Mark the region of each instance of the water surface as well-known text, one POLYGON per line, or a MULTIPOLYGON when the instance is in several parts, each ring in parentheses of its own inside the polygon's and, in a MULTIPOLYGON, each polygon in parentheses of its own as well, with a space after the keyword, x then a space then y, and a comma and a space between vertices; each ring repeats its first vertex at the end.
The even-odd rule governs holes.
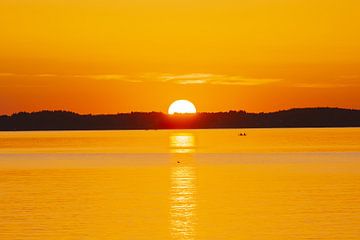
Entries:
POLYGON ((0 239, 266 239, 360 239, 360 128, 323 129, 257 129, 148 131, 0 132, 0 239), (246 132, 247 136, 238 136, 242 132, 246 132))

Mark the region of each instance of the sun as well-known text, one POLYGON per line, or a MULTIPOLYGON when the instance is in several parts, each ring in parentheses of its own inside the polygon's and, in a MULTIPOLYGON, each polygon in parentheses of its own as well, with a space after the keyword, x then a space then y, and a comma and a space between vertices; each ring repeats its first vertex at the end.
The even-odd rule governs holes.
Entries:
POLYGON ((171 115, 176 113, 185 114, 192 114, 196 113, 196 109, 194 105, 194 104, 187 100, 176 100, 169 106, 168 113, 169 114, 171 115))

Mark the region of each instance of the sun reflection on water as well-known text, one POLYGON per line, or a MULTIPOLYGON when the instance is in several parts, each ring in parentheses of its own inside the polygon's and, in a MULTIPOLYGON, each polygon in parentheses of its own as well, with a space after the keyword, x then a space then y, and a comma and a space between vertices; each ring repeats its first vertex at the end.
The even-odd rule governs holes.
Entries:
POLYGON ((170 136, 170 144, 171 152, 174 153, 193 153, 195 150, 195 139, 193 135, 188 133, 180 133, 178 134, 174 134, 170 136))
POLYGON ((196 211, 196 201, 195 197, 196 193, 196 174, 192 157, 190 153, 193 153, 195 148, 195 140, 193 135, 184 133, 185 134, 175 134, 170 136, 170 143, 171 153, 177 153, 172 156, 171 179, 170 204, 170 229, 173 239, 195 239, 196 211))

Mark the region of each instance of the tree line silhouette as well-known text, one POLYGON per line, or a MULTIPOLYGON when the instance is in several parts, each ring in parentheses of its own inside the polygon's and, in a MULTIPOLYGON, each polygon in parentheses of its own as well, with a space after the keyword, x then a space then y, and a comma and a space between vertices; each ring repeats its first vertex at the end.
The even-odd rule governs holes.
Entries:
POLYGON ((10 116, 5 115, 0 117, 0 131, 7 131, 36 130, 98 130, 155 129, 182 129, 233 128, 274 128, 297 127, 360 127, 360 110, 356 110, 336 108, 300 108, 267 113, 248 113, 244 111, 214 112, 216 113, 198 113, 194 115, 186 114, 181 114, 169 115, 159 112, 137 112, 101 115, 83 115, 72 112, 64 111, 44 111, 28 113, 24 112, 17 113, 10 116))

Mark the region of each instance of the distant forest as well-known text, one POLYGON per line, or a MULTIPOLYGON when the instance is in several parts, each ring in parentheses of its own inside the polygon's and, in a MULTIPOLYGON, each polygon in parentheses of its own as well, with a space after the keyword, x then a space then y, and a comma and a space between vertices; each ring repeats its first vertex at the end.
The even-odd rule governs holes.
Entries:
POLYGON ((81 115, 76 113, 64 111, 45 111, 29 113, 23 112, 17 113, 10 116, 0 116, 0 131, 7 131, 38 130, 91 130, 160 129, 197 129, 220 128, 275 128, 298 127, 360 127, 360 110, 355 110, 335 108, 302 108, 266 113, 248 113, 244 111, 236 111, 209 113, 198 113, 194 115, 182 114, 169 115, 159 112, 151 112, 147 113, 141 112, 124 113, 107 115, 81 115))

